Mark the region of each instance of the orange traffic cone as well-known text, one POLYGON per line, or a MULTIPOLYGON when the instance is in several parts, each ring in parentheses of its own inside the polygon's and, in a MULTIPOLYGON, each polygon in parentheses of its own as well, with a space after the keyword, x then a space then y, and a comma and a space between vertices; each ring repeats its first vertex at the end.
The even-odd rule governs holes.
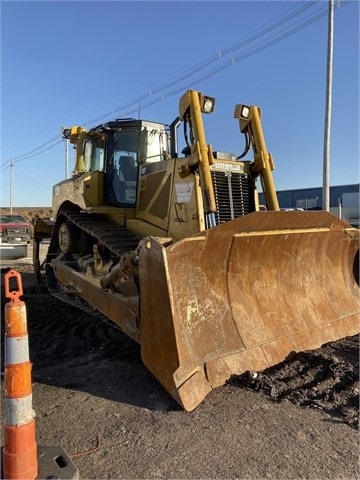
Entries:
POLYGON ((4 446, 2 450, 2 479, 17 480, 31 480, 49 478, 61 480, 79 480, 79 471, 72 461, 63 449, 59 447, 42 447, 37 448, 35 430, 35 413, 32 408, 32 398, 31 365, 29 359, 29 352, 26 310, 25 303, 19 299, 23 294, 21 278, 20 273, 10 269, 4 276, 4 283, 5 297, 10 300, 5 306, 5 364, 4 373, 6 422, 4 428, 4 446))
POLYGON ((23 294, 20 274, 12 270, 5 274, 5 297, 11 300, 5 306, 5 367, 4 371, 5 397, 6 423, 4 427, 3 470, 4 479, 34 480, 38 474, 37 447, 35 437, 35 413, 32 408, 31 366, 29 356, 26 310, 25 303, 18 298, 23 294), (17 289, 10 290, 10 281, 11 277, 17 282, 17 289))

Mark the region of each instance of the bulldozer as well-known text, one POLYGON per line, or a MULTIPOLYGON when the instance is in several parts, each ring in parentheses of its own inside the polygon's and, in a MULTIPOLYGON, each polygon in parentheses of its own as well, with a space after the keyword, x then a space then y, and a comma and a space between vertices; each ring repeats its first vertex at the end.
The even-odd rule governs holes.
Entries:
POLYGON ((281 211, 273 178, 274 161, 266 146, 261 122, 262 110, 254 105, 236 104, 233 114, 245 139, 242 154, 212 149, 205 136, 205 116, 214 112, 216 99, 195 90, 187 90, 179 99, 179 115, 169 124, 131 118, 116 119, 90 129, 77 126, 63 128, 63 136, 73 144, 76 152, 73 176, 53 186, 53 222, 39 220, 34 227, 34 269, 39 282, 43 276, 51 293, 64 301, 97 314, 119 328, 141 346, 141 360, 172 397, 187 411, 195 409, 212 390, 247 372, 264 370, 283 361, 295 352, 318 348, 325 343, 359 333, 360 305, 359 274, 359 230, 326 211, 281 211), (48 252, 42 265, 39 258, 39 245, 45 237, 50 237, 48 252), (184 148, 179 152, 178 130, 183 126, 184 148), (265 201, 260 202, 260 187, 265 201))

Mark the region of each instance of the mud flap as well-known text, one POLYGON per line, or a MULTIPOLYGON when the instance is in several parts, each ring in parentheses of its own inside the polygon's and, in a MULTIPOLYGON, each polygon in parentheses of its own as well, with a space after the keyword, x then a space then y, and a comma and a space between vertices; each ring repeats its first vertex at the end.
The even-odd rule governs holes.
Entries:
POLYGON ((318 348, 323 344, 359 332, 360 308, 359 282, 357 275, 359 264, 359 231, 327 212, 255 212, 183 240, 165 248, 153 237, 148 238, 140 254, 141 317, 141 350, 144 363, 167 390, 186 410, 193 410, 212 389, 223 384, 234 376, 250 370, 258 371, 281 362, 292 352, 318 348))

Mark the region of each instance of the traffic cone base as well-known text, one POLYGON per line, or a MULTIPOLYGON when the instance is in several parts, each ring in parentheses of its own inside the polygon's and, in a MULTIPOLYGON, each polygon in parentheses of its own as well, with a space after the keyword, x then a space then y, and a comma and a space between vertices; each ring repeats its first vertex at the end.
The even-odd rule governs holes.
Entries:
POLYGON ((17 426, 13 426, 5 425, 4 430, 3 468, 4 479, 21 479, 25 480, 29 479, 33 480, 38 475, 37 448, 35 438, 35 421, 33 420, 25 425, 17 426))
POLYGON ((79 480, 79 471, 71 459, 61 447, 38 446, 38 462, 39 470, 37 480, 50 479, 50 478, 58 480, 79 480))

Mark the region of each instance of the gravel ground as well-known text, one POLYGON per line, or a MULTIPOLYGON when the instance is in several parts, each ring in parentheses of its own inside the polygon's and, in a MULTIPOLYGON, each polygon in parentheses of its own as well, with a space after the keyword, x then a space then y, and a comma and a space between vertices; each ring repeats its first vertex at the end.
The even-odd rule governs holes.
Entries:
MULTIPOLYGON (((27 310, 33 389, 33 404, 36 414, 37 446, 61 446, 73 460, 82 479, 201 479, 359 479, 359 441, 358 430, 359 408, 359 344, 357 336, 330 343, 315 351, 301 353, 281 364, 252 376, 244 375, 223 387, 213 390, 193 412, 185 412, 180 408, 142 364, 138 346, 120 332, 51 297, 43 285, 37 284, 32 273, 31 258, 12 261, 1 260, 2 274, 7 266, 21 272, 27 310)), ((2 314, 5 300, 2 295, 2 314)))

